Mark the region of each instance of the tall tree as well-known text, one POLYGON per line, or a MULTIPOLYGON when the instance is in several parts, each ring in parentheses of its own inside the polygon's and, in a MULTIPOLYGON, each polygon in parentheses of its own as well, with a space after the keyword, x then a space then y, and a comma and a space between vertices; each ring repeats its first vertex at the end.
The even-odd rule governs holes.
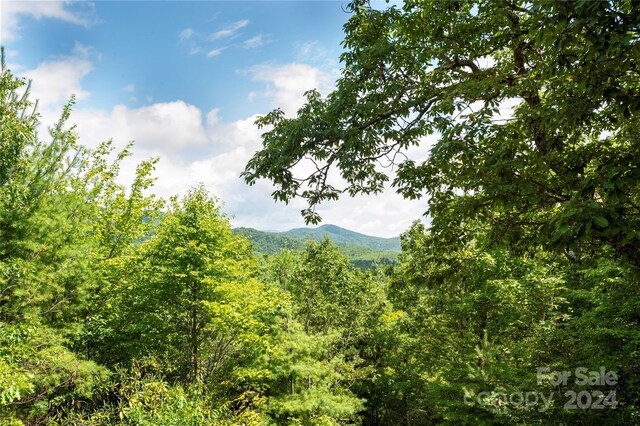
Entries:
POLYGON ((640 298, 640 286, 629 270, 610 260, 600 260, 594 265, 581 265, 543 251, 523 257, 504 248, 484 249, 486 236, 476 233, 476 243, 461 251, 453 251, 444 258, 431 250, 433 236, 418 222, 403 237, 403 251, 400 264, 393 274, 389 296, 395 310, 385 333, 388 349, 382 352, 375 397, 379 400, 377 424, 532 424, 545 423, 574 424, 632 424, 640 406, 636 384, 639 338, 637 309, 640 298), (603 367, 616 373, 617 383, 610 385, 581 386, 573 375, 578 366, 594 372, 603 367), (570 409, 570 392, 609 397, 608 406, 570 409), (557 386, 538 381, 537 370, 541 366, 553 371, 570 371, 573 378, 557 386), (529 391, 529 401, 523 400, 529 391))
POLYGON ((65 107, 59 120, 49 130, 48 138, 40 137, 41 125, 34 105, 29 99, 29 84, 15 77, 3 64, 0 80, 0 281, 0 416, 15 417, 37 421, 73 400, 90 395, 92 386, 106 375, 106 370, 86 360, 85 342, 87 322, 91 320, 90 302, 100 287, 103 267, 107 258, 117 254, 147 231, 144 217, 153 216, 159 201, 144 193, 152 183, 153 160, 140 162, 130 192, 117 183, 120 161, 130 153, 124 149, 111 164, 107 159, 113 148, 109 141, 93 151, 78 145, 74 127, 68 124, 73 100, 65 107))
POLYGON ((270 398, 268 409, 278 422, 289 424, 296 421, 306 424, 342 424, 355 421, 365 409, 365 397, 370 396, 365 390, 373 370, 369 353, 373 345, 372 338, 386 309, 386 299, 384 293, 384 281, 370 273, 354 269, 346 256, 327 238, 319 243, 310 241, 304 251, 297 253, 285 251, 269 260, 265 279, 276 283, 291 303, 277 339, 270 364, 274 379, 267 394, 270 398))
POLYGON ((640 9, 634 0, 616 0, 597 2, 516 1, 407 1, 401 7, 373 8, 364 0, 350 3, 353 14, 345 26, 343 69, 335 90, 323 99, 317 91, 307 92, 307 102, 292 119, 278 109, 257 120, 258 125, 269 129, 263 136, 263 148, 250 160, 243 175, 248 184, 265 177, 276 184, 275 199, 285 201, 297 196, 308 200, 309 208, 303 212, 307 221, 319 221, 315 208, 321 201, 337 199, 340 194, 379 193, 391 178, 384 167, 398 166, 392 185, 407 198, 427 198, 434 234, 444 247, 472 239, 471 218, 490 224, 492 240, 512 242, 524 249, 539 245, 565 251, 576 258, 593 249, 612 248, 612 254, 640 268, 640 167, 640 142, 637 131, 640 103, 640 9), (426 145, 429 135, 437 139, 427 160, 410 159, 405 154, 413 146, 426 145), (314 171, 308 175, 294 175, 293 165, 308 162, 314 171), (327 180, 335 169, 346 184, 338 189, 327 180))
POLYGON ((34 106, 29 100, 28 85, 13 75, 5 66, 3 53, 0 81, 0 208, 0 423, 11 423, 23 418, 38 422, 60 402, 87 395, 93 383, 104 374, 104 369, 79 357, 69 349, 71 339, 77 335, 83 323, 77 314, 95 282, 90 255, 96 246, 89 230, 91 219, 84 195, 76 185, 82 153, 78 151, 74 129, 66 126, 70 105, 65 108, 59 121, 50 128, 48 140, 41 139, 37 133, 39 119, 34 106))
POLYGON ((108 308, 105 313, 110 331, 101 343, 101 359, 111 365, 119 360, 130 364, 135 359, 150 356, 157 358, 164 366, 159 370, 180 383, 233 383, 233 371, 254 355, 253 349, 260 344, 260 336, 267 331, 271 310, 275 309, 275 301, 271 291, 255 279, 256 262, 246 239, 233 233, 216 200, 211 197, 203 187, 196 187, 180 201, 174 199, 169 211, 164 214, 156 233, 133 253, 122 258, 109 288, 108 308))

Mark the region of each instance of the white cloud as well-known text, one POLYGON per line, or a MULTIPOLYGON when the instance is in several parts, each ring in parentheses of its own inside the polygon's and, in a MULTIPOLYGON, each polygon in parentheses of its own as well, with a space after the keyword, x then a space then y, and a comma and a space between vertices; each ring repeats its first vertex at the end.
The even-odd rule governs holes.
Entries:
POLYGON ((197 31, 190 28, 186 28, 179 33, 179 39, 182 44, 188 51, 190 55, 203 54, 207 57, 215 57, 221 54, 225 49, 242 47, 247 48, 255 48, 265 43, 265 37, 261 34, 258 35, 241 43, 234 43, 230 41, 238 36, 241 29, 249 25, 250 21, 245 19, 233 23, 215 32, 210 34, 197 31))
POLYGON ((219 115, 220 110, 219 108, 215 108, 211 110, 206 114, 206 124, 208 128, 212 128, 217 125, 221 122, 219 115))
POLYGON ((177 194, 184 194, 190 188, 201 182, 225 203, 225 212, 239 216, 234 221, 235 226, 248 226, 284 229, 303 225, 298 211, 304 206, 299 200, 293 203, 294 209, 273 201, 270 196, 273 189, 268 182, 259 182, 255 187, 248 187, 239 177, 246 163, 260 146, 260 132, 253 124, 255 116, 232 122, 225 122, 220 119, 218 109, 207 112, 205 123, 201 118, 204 114, 197 108, 182 101, 176 101, 170 103, 156 104, 143 108, 131 109, 121 105, 107 111, 82 109, 74 112, 71 121, 76 123, 81 143, 94 148, 101 141, 112 138, 118 147, 122 147, 129 141, 134 140, 133 157, 123 163, 120 181, 125 184, 131 181, 137 162, 157 155, 160 159, 156 171, 157 180, 153 192, 165 198, 177 194), (191 153, 198 150, 202 153, 194 159, 185 158, 191 153))
POLYGON ((339 63, 336 58, 339 56, 339 52, 326 49, 319 41, 310 41, 308 42, 300 42, 294 43, 294 52, 296 62, 308 64, 321 69, 332 74, 339 74, 339 63))
POLYGON ((214 41, 234 36, 241 29, 249 25, 250 20, 241 20, 233 23, 228 26, 213 33, 207 38, 211 41, 214 41))
POLYGON ((184 41, 190 39, 194 34, 194 30, 190 28, 186 28, 179 33, 179 37, 181 41, 184 41))
POLYGON ((133 140, 139 148, 155 155, 165 155, 175 158, 175 154, 184 150, 197 149, 207 145, 208 139, 203 125, 202 114, 198 108, 183 101, 165 102, 139 108, 129 108, 123 105, 117 105, 111 111, 84 109, 76 110, 72 116, 72 121, 77 123, 82 143, 93 146, 100 142, 109 138, 125 143, 133 140))
MULTIPOLYGON (((383 159, 377 168, 389 175, 389 180, 382 193, 374 195, 360 195, 352 198, 345 195, 338 201, 334 201, 322 204, 318 209, 318 213, 322 216, 324 223, 337 223, 346 228, 355 230, 366 234, 387 237, 396 236, 408 229, 412 222, 419 219, 425 221, 423 214, 427 208, 427 199, 408 200, 404 198, 391 187, 391 183, 396 176, 397 162, 401 162, 406 157, 420 163, 428 158, 430 150, 438 138, 438 134, 422 137, 419 145, 409 147, 394 159, 390 158, 383 159), (396 165, 390 164, 392 159, 396 161, 396 165)), ((329 182, 339 188, 345 188, 344 181, 335 173, 328 178, 329 182)))
MULTIPOLYGON (((260 131, 254 124, 256 116, 230 122, 223 121, 217 108, 205 113, 181 100, 168 103, 155 104, 142 108, 132 109, 121 105, 108 112, 92 110, 78 110, 72 116, 72 121, 77 123, 81 142, 93 147, 100 141, 113 138, 119 147, 134 139, 133 158, 123 165, 123 184, 132 178, 136 162, 152 156, 160 156, 156 171, 157 181, 153 191, 164 198, 177 194, 185 194, 188 189, 201 183, 224 202, 224 211, 236 217, 231 221, 236 226, 246 226, 270 230, 284 230, 304 225, 299 211, 306 207, 304 200, 294 200, 288 205, 274 202, 270 195, 275 189, 270 182, 262 180, 249 188, 239 176, 248 161, 261 146, 260 131)), ((351 198, 345 197, 338 201, 320 205, 319 212, 326 223, 333 223, 359 232, 388 237, 395 236, 406 229, 425 209, 424 201, 409 201, 389 191, 377 196, 351 198)))
POLYGON ((73 56, 54 61, 47 61, 39 64, 37 68, 21 73, 22 77, 32 80, 32 90, 31 88, 32 99, 39 99, 39 104, 42 109, 47 109, 52 107, 56 107, 64 103, 74 94, 78 100, 86 99, 91 94, 82 88, 81 83, 82 79, 92 71, 93 65, 87 58, 73 56))
POLYGON ((294 114, 304 103, 304 93, 309 90, 313 89, 317 89, 322 93, 328 92, 333 86, 333 82, 329 74, 319 69, 306 64, 294 63, 281 66, 276 66, 265 64, 254 67, 249 71, 253 80, 267 82, 267 87, 264 94, 273 98, 275 106, 282 108, 288 114, 294 114))
POLYGON ((215 57, 221 54, 223 50, 223 48, 216 48, 211 50, 205 55, 208 57, 215 57))
POLYGON ((153 192, 165 198, 177 194, 185 194, 188 189, 201 183, 224 202, 226 213, 238 216, 233 222, 235 226, 250 226, 266 229, 286 229, 303 225, 299 212, 305 205, 298 200, 287 206, 273 201, 270 196, 274 188, 267 182, 262 181, 252 187, 248 187, 239 176, 247 162, 260 145, 260 132, 254 124, 256 116, 231 122, 225 122, 220 118, 218 109, 213 109, 204 115, 198 108, 180 101, 165 104, 154 104, 145 108, 131 109, 121 105, 108 112, 97 110, 78 110, 72 116, 72 121, 76 123, 81 143, 94 147, 101 141, 111 138, 122 148, 128 141, 134 140, 133 157, 123 164, 121 182, 126 183, 132 180, 136 162, 152 156, 160 156, 156 171, 157 180, 153 192), (187 158, 195 151, 201 152, 195 159, 187 158), (202 121, 203 114, 207 119, 202 121))
MULTIPOLYGON (((121 183, 129 183, 133 177, 137 162, 157 155, 160 159, 156 169, 157 182, 153 191, 161 197, 183 194, 192 186, 202 183, 225 203, 224 211, 237 217, 231 221, 236 226, 248 226, 264 229, 284 230, 304 225, 299 211, 306 207, 304 200, 294 200, 288 205, 274 202, 271 197, 274 187, 269 181, 259 181, 252 187, 248 187, 239 176, 248 161, 261 146, 261 131, 254 124, 256 115, 230 122, 223 121, 218 108, 205 113, 197 107, 181 100, 154 104, 138 108, 118 105, 109 110, 75 107, 70 122, 76 123, 81 144, 94 148, 99 142, 112 138, 118 147, 123 147, 130 141, 134 141, 133 157, 123 163, 121 183)), ((423 212, 425 203, 407 201, 390 191, 382 195, 352 199, 345 197, 339 201, 320 206, 319 212, 323 215, 324 223, 333 223, 361 232, 383 236, 396 236, 423 212)), ((26 76, 33 78, 34 93, 42 98, 47 110, 59 112, 59 108, 73 92, 81 99, 90 95, 82 86, 82 79, 92 70, 92 64, 81 52, 87 49, 77 49, 74 56, 40 64, 36 69, 26 72, 26 76)), ((267 90, 262 94, 272 98, 274 104, 292 112, 302 104, 304 91, 315 87, 325 92, 332 88, 329 76, 318 69, 304 64, 289 64, 284 66, 262 65, 251 70, 251 78, 265 83, 267 90)), ((132 83, 124 87, 125 91, 136 90, 132 83)))
POLYGON ((264 38, 262 34, 259 34, 254 37, 246 40, 242 43, 245 48, 256 48, 264 44, 264 38))
POLYGON ((318 211, 323 219, 323 223, 331 223, 366 234, 385 237, 394 237, 407 230, 413 221, 421 218, 422 213, 427 209, 426 200, 407 200, 389 188, 384 192, 378 195, 366 196, 359 196, 352 198, 345 196, 338 201, 321 205, 318 211))
MULTIPOLYGON (((82 57, 87 58, 91 55, 95 53, 95 51, 93 47, 92 46, 88 46, 83 44, 78 41, 76 41, 74 45, 74 47, 72 51, 73 55, 82 57)), ((100 58, 100 55, 97 56, 100 58)))
POLYGON ((494 121, 504 121, 513 119, 514 112, 517 106, 518 106, 524 101, 520 98, 505 98, 500 104, 499 108, 498 115, 494 117, 494 121))
POLYGON ((299 61, 304 62, 310 62, 318 59, 319 58, 326 58, 329 52, 317 41, 308 42, 298 43, 295 44, 296 55, 299 61))
MULTIPOLYGON (((81 13, 76 10, 70 10, 70 2, 64 1, 2 1, 1 5, 0 22, 0 38, 4 42, 12 40, 18 37, 20 29, 20 16, 28 16, 38 20, 47 18, 51 19, 55 19, 74 24, 84 26, 88 26, 91 22, 90 13, 81 13)), ((84 4, 84 6, 93 6, 90 4, 84 4)))
POLYGON ((122 91, 130 93, 133 93, 135 90, 135 85, 133 84, 129 84, 122 88, 122 91))
MULTIPOLYGON (((323 223, 331 223, 368 234, 389 237, 396 236, 407 229, 415 219, 420 219, 426 208, 426 200, 405 200, 390 187, 385 192, 375 195, 351 198, 345 195, 338 201, 323 204, 318 207, 318 212, 323 218, 323 223)), ((333 88, 332 74, 307 64, 295 63, 282 66, 266 64, 255 67, 249 71, 255 81, 263 81, 268 85, 263 94, 272 98, 274 106, 280 107, 288 114, 292 114, 304 104, 304 91, 315 88, 325 95, 333 88)), ((432 136, 424 139, 420 146, 409 148, 405 154, 416 161, 421 161, 427 158, 428 152, 436 137, 432 136)), ((300 163, 294 172, 297 177, 305 177, 311 170, 309 164, 300 163)), ((266 223, 262 229, 275 229, 284 230, 292 226, 292 222, 283 221, 281 225, 266 223)), ((337 187, 344 187, 344 183, 336 172, 329 176, 329 181, 337 187)), ((270 184, 263 182, 265 186, 262 190, 269 193, 274 190, 270 184)), ((305 47, 309 55, 317 46, 312 43, 305 47)), ((298 209, 306 207, 302 200, 294 200, 298 209)), ((394 175, 394 169, 387 169, 392 182, 394 175)), ((251 219, 257 223, 261 220, 255 217, 251 219)), ((249 99, 255 98, 256 94, 252 92, 249 99)))
POLYGON ((488 69, 496 65, 497 61, 491 56, 486 56, 486 55, 476 59, 476 64, 479 68, 484 69, 488 69))
MULTIPOLYGON (((506 98, 499 101, 497 113, 492 116, 492 121, 497 122, 503 122, 511 120, 514 118, 514 112, 517 106, 518 106, 523 102, 522 98, 506 98)), ((484 108, 484 102, 480 101, 472 102, 465 110, 463 110, 458 120, 461 121, 469 114, 480 111, 484 108)))
POLYGON ((230 123, 222 121, 218 116, 218 109, 214 109, 207 114, 207 133, 215 149, 221 149, 226 150, 230 147, 243 147, 250 151, 255 151, 259 149, 260 145, 260 136, 262 132, 254 123, 258 116, 254 115, 244 119, 231 122, 230 123))

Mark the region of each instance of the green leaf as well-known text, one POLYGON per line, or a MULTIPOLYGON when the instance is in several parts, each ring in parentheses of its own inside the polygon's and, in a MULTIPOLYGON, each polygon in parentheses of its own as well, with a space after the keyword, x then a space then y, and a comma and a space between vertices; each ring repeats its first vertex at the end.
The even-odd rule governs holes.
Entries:
POLYGON ((601 216, 596 216, 594 219, 595 222, 598 226, 603 227, 607 227, 609 224, 609 222, 605 217, 601 216))

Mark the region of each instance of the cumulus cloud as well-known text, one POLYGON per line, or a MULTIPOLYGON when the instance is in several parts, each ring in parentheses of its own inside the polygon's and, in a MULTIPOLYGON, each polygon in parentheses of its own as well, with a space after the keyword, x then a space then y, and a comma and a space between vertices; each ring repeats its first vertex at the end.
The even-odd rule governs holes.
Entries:
POLYGON ((71 10, 70 2, 64 1, 2 1, 2 11, 0 18, 0 37, 4 42, 12 40, 19 36, 20 28, 20 20, 21 16, 27 16, 38 20, 47 18, 59 20, 73 24, 84 26, 88 26, 92 21, 92 15, 91 4, 84 4, 84 10, 81 12, 77 10, 71 10))
MULTIPOLYGON (((323 223, 332 223, 367 234, 390 237, 398 235, 409 227, 414 220, 421 218, 426 208, 426 200, 406 200, 395 192, 393 188, 389 187, 382 193, 378 195, 351 197, 344 196, 338 201, 326 203, 319 206, 317 211, 323 218, 323 223)), ((261 95, 271 97, 274 106, 280 107, 288 114, 292 114, 304 104, 303 92, 315 88, 325 95, 334 87, 332 75, 320 68, 301 63, 294 63, 281 66, 265 64, 252 68, 250 74, 253 80, 266 82, 266 89, 261 95)), ((408 148, 404 154, 418 162, 425 160, 437 136, 424 137, 420 145, 408 148)), ((307 176, 313 169, 313 165, 301 161, 293 172, 298 177, 307 176)), ((329 176, 329 182, 337 187, 344 187, 344 183, 336 172, 329 176)), ((262 229, 286 229, 292 222, 282 221, 282 228, 274 225, 262 229)), ((384 170, 390 175, 390 182, 395 176, 395 170, 391 167, 384 170)), ((299 210, 307 206, 301 200, 294 200, 299 210)), ((273 187, 266 182, 263 191, 273 192, 273 187)), ((306 46, 308 53, 317 47, 313 43, 306 46)), ((252 91, 251 98, 257 96, 252 91)), ((260 218, 253 218, 256 222, 260 218)))
POLYGON ((31 81, 30 99, 33 101, 38 100, 38 110, 41 115, 41 121, 44 127, 51 125, 58 120, 62 106, 68 102, 73 94, 78 102, 90 97, 90 92, 83 87, 82 82, 85 77, 91 73, 94 67, 93 59, 100 57, 92 47, 76 42, 71 54, 42 62, 35 68, 26 70, 19 65, 11 67, 19 76, 31 81))
MULTIPOLYGON (((205 112, 181 99, 172 102, 156 103, 137 108, 118 105, 109 110, 76 107, 70 121, 76 124, 81 143, 92 148, 107 139, 113 139, 117 147, 123 147, 130 141, 135 141, 133 156, 122 165, 121 183, 126 184, 132 180, 136 162, 155 156, 160 158, 156 171, 157 181, 154 192, 163 198, 183 193, 200 182, 225 203, 224 211, 235 217, 231 222, 236 226, 251 226, 259 229, 284 230, 304 225, 299 211, 306 207, 304 200, 294 200, 288 205, 275 202, 271 197, 274 187, 269 181, 259 181, 252 187, 248 187, 239 176, 248 161, 261 146, 261 131, 254 124, 257 114, 231 122, 223 120, 220 110, 215 108, 205 112)), ((424 211, 424 203, 419 201, 407 201, 390 191, 381 195, 352 199, 345 197, 339 201, 320 206, 319 211, 326 223, 333 223, 361 232, 383 236, 394 236, 401 232, 424 211)), ((295 111, 304 101, 302 94, 308 89, 317 88, 326 93, 332 86, 330 77, 321 70, 305 64, 289 64, 284 66, 264 65, 251 69, 250 78, 264 83, 266 90, 260 95, 272 98, 273 105, 280 106, 290 113, 295 111)), ((72 92, 82 99, 90 95, 82 86, 82 79, 93 69, 90 61, 77 49, 73 56, 43 63, 24 74, 34 80, 34 93, 41 97, 50 110, 64 102, 72 92)), ((124 91, 132 91, 136 88, 132 84, 124 87, 124 91)))
POLYGON ((40 108, 46 109, 59 105, 65 102, 74 94, 78 100, 86 99, 90 94, 88 91, 83 89, 81 83, 82 79, 90 73, 93 68, 91 61, 81 56, 73 56, 51 61, 46 61, 38 65, 35 69, 29 70, 21 74, 25 78, 32 80, 32 98, 39 99, 40 108))
POLYGON ((129 108, 123 105, 117 105, 111 111, 82 109, 77 110, 73 115, 73 121, 77 123, 79 132, 85 145, 88 141, 93 146, 102 141, 109 138, 125 143, 133 140, 138 147, 154 155, 164 155, 173 156, 177 153, 185 150, 201 148, 207 144, 208 140, 203 124, 203 117, 201 111, 196 107, 180 100, 175 102, 157 103, 139 108, 129 108))
MULTIPOLYGON (((120 146, 135 139, 134 157, 123 165, 123 184, 131 179, 136 162, 155 155, 160 158, 156 171, 158 178, 153 192, 165 198, 177 194, 185 194, 188 189, 201 183, 224 202, 224 211, 233 217, 233 226, 246 226, 270 230, 284 230, 304 225, 299 211, 306 207, 304 200, 294 200, 288 205, 275 202, 271 197, 274 187, 270 182, 262 180, 249 188, 239 176, 248 161, 261 146, 260 131, 254 124, 256 116, 229 122, 223 121, 217 108, 204 113, 194 106, 180 100, 136 109, 118 106, 109 112, 82 110, 75 112, 71 119, 77 123, 81 142, 94 147, 100 141, 111 138, 120 146)), ((347 198, 322 205, 318 210, 326 223, 332 223, 364 233, 388 237, 397 235, 406 229, 425 210, 424 201, 408 201, 391 191, 375 196, 347 198)))
POLYGON ((385 192, 374 196, 343 197, 338 201, 322 205, 318 210, 323 219, 323 223, 331 223, 366 234, 387 237, 397 236, 408 229, 413 221, 422 218, 422 214, 426 209, 426 200, 408 200, 394 192, 390 187, 385 192))
POLYGON ((205 114, 196 107, 179 100, 169 103, 151 105, 147 107, 131 109, 121 105, 114 107, 111 111, 91 110, 77 110, 72 116, 83 144, 92 147, 107 139, 113 139, 117 146, 122 147, 129 141, 134 140, 133 157, 123 163, 121 181, 124 185, 132 180, 136 162, 155 156, 160 158, 156 170, 157 180, 153 192, 165 198, 178 194, 185 194, 188 189, 201 183, 224 202, 225 212, 234 217, 233 226, 251 226, 263 229, 286 229, 303 225, 299 212, 304 206, 298 199, 288 206, 273 201, 270 196, 274 188, 265 180, 250 188, 239 177, 246 163, 260 146, 260 132, 254 124, 256 116, 251 116, 241 120, 226 122, 220 118, 218 109, 213 109, 205 114), (193 158, 193 152, 199 153, 193 158))
POLYGON ((313 89, 317 89, 322 93, 328 92, 333 86, 333 82, 330 75, 318 68, 306 64, 298 63, 294 63, 280 66, 265 64, 254 67, 249 71, 253 80, 266 82, 267 86, 263 95, 268 96, 272 98, 275 106, 282 108, 288 114, 294 114, 304 103, 304 93, 309 90, 313 89))
POLYGON ((253 115, 244 119, 231 122, 224 122, 219 116, 219 109, 215 108, 208 112, 206 117, 207 129, 207 133, 214 147, 236 147, 241 146, 258 150, 261 132, 254 124, 258 115, 253 115))

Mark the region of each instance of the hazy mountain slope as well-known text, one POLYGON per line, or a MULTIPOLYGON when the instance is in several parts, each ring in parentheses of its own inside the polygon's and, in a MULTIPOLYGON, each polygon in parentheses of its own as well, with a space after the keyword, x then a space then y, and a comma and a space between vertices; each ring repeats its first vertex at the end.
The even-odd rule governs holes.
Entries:
POLYGON ((234 232, 241 234, 251 241, 254 245, 257 252, 262 253, 274 254, 279 252, 283 249, 288 249, 295 250, 304 248, 304 240, 301 238, 293 236, 288 236, 280 233, 260 231, 252 228, 235 228, 234 232))
POLYGON ((335 245, 348 245, 364 247, 377 250, 400 251, 400 237, 388 238, 383 238, 371 236, 352 231, 333 225, 328 224, 315 228, 298 228, 276 234, 301 238, 310 238, 318 240, 322 239, 327 234, 335 245))
POLYGON ((332 225, 324 225, 318 228, 299 228, 284 232, 271 232, 261 231, 251 228, 237 228, 233 231, 243 235, 251 241, 254 245, 256 252, 260 253, 271 254, 277 253, 284 249, 299 250, 305 248, 305 241, 312 240, 318 241, 328 236, 334 244, 338 245, 341 251, 348 256, 353 264, 362 269, 373 268, 377 265, 394 264, 397 260, 397 256, 400 250, 399 238, 382 238, 365 235, 332 225))

